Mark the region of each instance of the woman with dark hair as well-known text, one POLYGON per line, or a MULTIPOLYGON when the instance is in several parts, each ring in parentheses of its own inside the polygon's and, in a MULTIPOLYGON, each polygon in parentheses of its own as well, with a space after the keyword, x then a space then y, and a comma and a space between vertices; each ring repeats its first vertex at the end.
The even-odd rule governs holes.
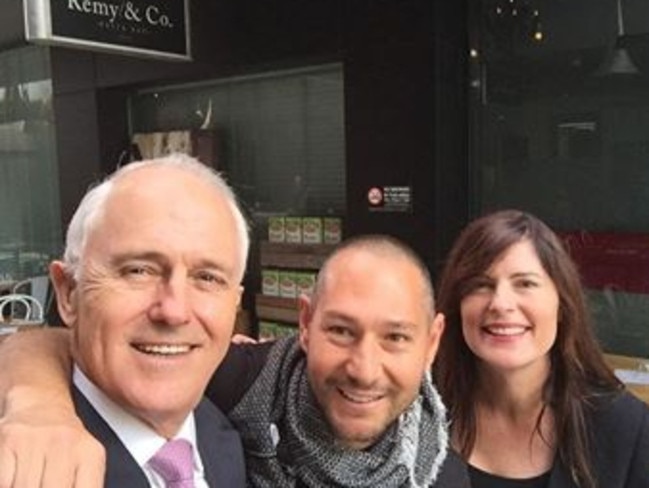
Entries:
POLYGON ((445 264, 438 289, 439 310, 446 315, 446 327, 435 363, 436 382, 452 418, 452 445, 468 463, 473 487, 549 487, 611 488, 649 487, 649 407, 627 392, 606 363, 591 327, 587 306, 577 269, 557 236, 539 219, 522 211, 506 210, 489 214, 469 224, 456 241, 445 264))

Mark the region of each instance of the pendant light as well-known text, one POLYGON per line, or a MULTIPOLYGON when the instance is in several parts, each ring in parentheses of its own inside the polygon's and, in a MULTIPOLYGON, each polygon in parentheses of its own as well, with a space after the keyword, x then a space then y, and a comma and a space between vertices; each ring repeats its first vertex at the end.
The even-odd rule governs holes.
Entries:
POLYGON ((639 73, 638 69, 631 58, 625 44, 626 37, 624 25, 624 19, 621 0, 617 0, 617 11, 618 33, 613 49, 608 53, 604 61, 595 73, 597 76, 620 75, 634 75, 639 73))

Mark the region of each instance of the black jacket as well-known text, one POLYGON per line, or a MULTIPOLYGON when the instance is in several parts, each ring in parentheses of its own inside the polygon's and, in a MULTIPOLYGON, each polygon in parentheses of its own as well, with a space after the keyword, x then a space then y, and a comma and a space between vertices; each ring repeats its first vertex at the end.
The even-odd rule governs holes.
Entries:
MULTIPOLYGON (((649 406, 628 392, 622 394, 603 396, 596 400, 593 410, 587 417, 587 425, 592 436, 591 447, 592 464, 599 488, 649 488, 649 406)), ((554 463, 548 488, 577 488, 566 469, 559 461, 554 463)))
MULTIPOLYGON (((586 415, 586 425, 590 436, 591 466, 598 488, 649 488, 649 407, 628 392, 601 394, 592 404, 592 408, 586 415)), ((578 488, 571 478, 569 471, 558 458, 554 462, 546 488, 578 488)), ((499 486, 498 480, 488 486, 499 486)))

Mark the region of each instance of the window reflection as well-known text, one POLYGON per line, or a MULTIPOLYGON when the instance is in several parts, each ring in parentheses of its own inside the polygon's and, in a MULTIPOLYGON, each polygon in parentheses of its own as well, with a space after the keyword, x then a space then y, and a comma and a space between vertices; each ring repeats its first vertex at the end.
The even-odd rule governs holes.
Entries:
POLYGON ((649 0, 484 0, 474 3, 470 21, 470 96, 474 213, 494 208, 515 207, 534 212, 575 243, 574 236, 586 237, 585 244, 574 249, 588 288, 600 337, 607 349, 622 353, 649 356, 649 329, 646 325, 646 312, 649 308, 649 196, 649 0))
POLYGON ((52 86, 49 71, 49 52, 43 48, 30 47, 0 53, 0 281, 18 280, 45 272, 49 259, 59 253, 61 246, 61 236, 59 206, 58 173, 55 156, 55 145, 52 109, 52 86))
POLYGON ((337 64, 291 69, 203 82, 198 84, 150 89, 138 94, 131 99, 132 133, 145 133, 194 129, 209 130, 215 134, 219 170, 224 171, 255 219, 262 221, 271 214, 316 215, 342 214, 345 209, 345 189, 343 91, 342 67, 337 64))

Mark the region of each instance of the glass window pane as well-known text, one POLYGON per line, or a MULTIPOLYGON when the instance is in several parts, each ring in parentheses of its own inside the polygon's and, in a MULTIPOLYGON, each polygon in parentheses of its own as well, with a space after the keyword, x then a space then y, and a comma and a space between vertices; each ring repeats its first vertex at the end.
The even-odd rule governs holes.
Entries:
POLYGON ((44 48, 28 47, 0 53, 0 280, 15 280, 46 272, 46 266, 50 258, 59 255, 61 248, 61 235, 59 194, 52 105, 52 85, 50 76, 48 51, 44 48))
POLYGON ((274 213, 309 215, 342 214, 345 208, 345 184, 342 68, 335 64, 287 71, 281 71, 217 80, 194 85, 166 87, 142 92, 131 98, 132 133, 195 129, 208 129, 217 132, 220 166, 256 219, 274 213))

